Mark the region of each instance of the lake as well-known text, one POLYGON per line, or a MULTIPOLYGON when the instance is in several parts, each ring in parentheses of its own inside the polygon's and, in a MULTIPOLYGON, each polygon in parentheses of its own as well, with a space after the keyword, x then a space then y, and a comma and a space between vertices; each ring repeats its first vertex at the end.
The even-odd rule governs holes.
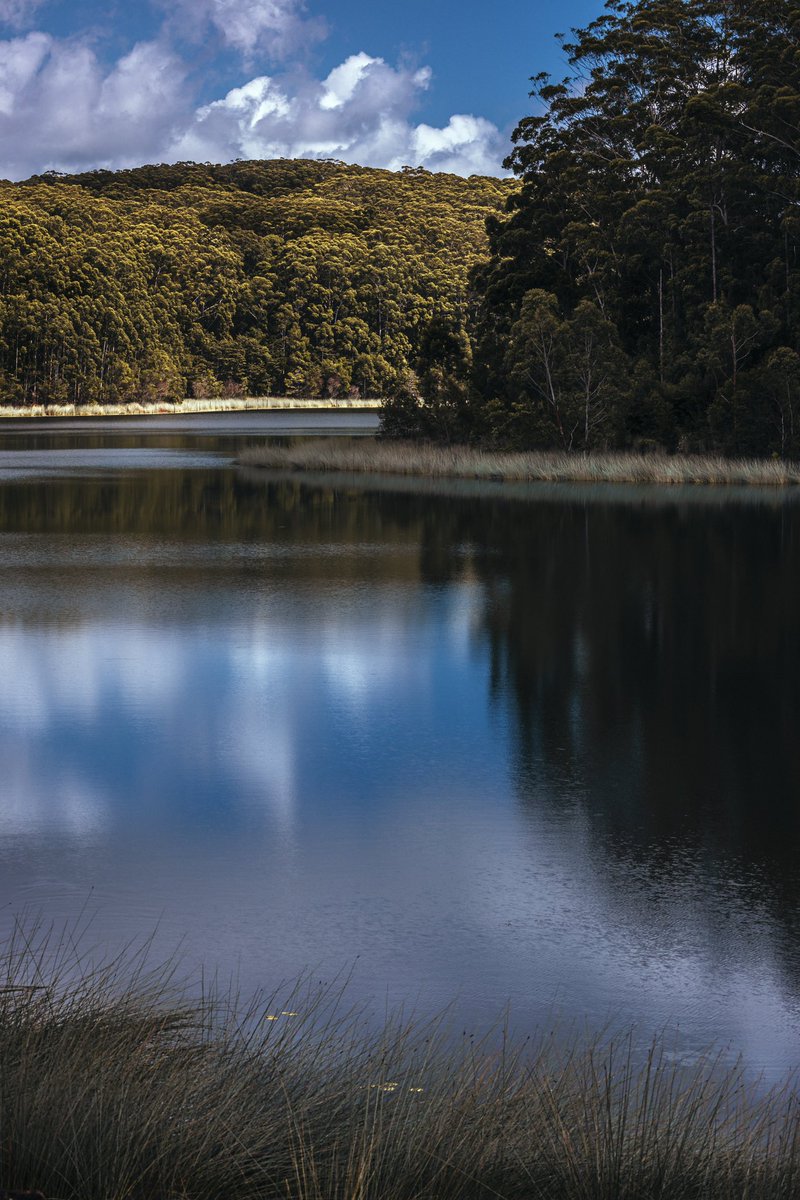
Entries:
POLYGON ((251 414, 0 426, 0 927, 8 930, 17 915, 83 923, 90 944, 111 950, 153 933, 156 956, 178 950, 185 968, 235 976, 244 991, 275 987, 305 971, 324 981, 349 975, 348 995, 376 1016, 400 1003, 426 1016, 449 1004, 458 1026, 482 1032, 508 1004, 512 1028, 634 1026, 641 1042, 663 1029, 686 1057, 715 1043, 771 1077, 800 1064, 800 499, 795 492, 450 484, 267 475, 235 467, 237 450, 266 436, 369 432, 363 415, 251 414))

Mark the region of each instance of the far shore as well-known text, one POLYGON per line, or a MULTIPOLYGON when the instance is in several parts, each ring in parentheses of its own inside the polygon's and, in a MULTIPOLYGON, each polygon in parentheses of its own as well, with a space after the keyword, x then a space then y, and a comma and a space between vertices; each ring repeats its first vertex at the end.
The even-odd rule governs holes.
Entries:
POLYGON ((13 406, 0 404, 0 419, 92 418, 171 415, 225 412, 254 411, 378 411, 383 402, 379 399, 346 398, 340 399, 261 396, 225 398, 191 398, 176 402, 130 403, 125 404, 47 405, 13 406))
POLYGON ((238 459, 242 466, 300 472, 337 472, 422 477, 433 479, 451 478, 520 483, 572 483, 613 484, 794 486, 800 482, 800 462, 777 459, 732 459, 709 455, 640 454, 633 452, 596 452, 589 454, 540 451, 521 453, 498 452, 463 446, 439 446, 421 443, 363 440, 320 439, 284 446, 266 445, 245 450, 238 459))

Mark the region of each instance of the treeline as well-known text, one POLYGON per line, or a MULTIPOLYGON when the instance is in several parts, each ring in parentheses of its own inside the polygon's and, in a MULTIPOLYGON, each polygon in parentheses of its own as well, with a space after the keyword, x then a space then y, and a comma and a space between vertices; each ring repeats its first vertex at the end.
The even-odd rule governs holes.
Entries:
POLYGON ((548 445, 578 449, 639 444, 698 450, 789 455, 800 453, 800 5, 789 0, 610 0, 602 16, 563 44, 572 72, 562 83, 535 77, 535 112, 519 123, 508 163, 522 182, 503 218, 490 218, 491 259, 473 275, 483 301, 475 328, 475 370, 471 400, 448 418, 468 434, 519 446, 548 445))
POLYGON ((467 179, 409 168, 399 174, 329 162, 279 160, 218 166, 190 164, 36 177, 22 184, 0 183, 0 404, 117 403, 216 395, 269 394, 379 397, 408 387, 428 370, 437 326, 444 321, 469 358, 468 328, 475 324, 468 277, 473 266, 487 255, 486 217, 500 210, 512 186, 507 180, 474 177, 467 179))

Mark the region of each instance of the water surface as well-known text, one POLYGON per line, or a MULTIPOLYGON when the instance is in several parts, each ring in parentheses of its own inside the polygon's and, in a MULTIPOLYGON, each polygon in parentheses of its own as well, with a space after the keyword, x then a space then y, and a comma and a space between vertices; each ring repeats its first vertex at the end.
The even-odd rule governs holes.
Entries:
POLYGON ((351 993, 378 1013, 401 1000, 427 1014, 453 1000, 457 1020, 479 1031, 508 1003, 517 1029, 547 1022, 636 1025, 642 1040, 666 1027, 686 1054, 719 1041, 771 1074, 797 1064, 800 1048, 799 889, 800 513, 794 494, 636 489, 437 487, 271 477, 235 468, 236 449, 268 433, 301 433, 299 426, 225 415, 176 428, 154 421, 0 429, 0 915, 5 925, 23 908, 61 919, 90 907, 96 943, 113 947, 158 927, 157 947, 238 977, 245 989, 274 984, 307 968, 323 979, 352 968, 351 993))

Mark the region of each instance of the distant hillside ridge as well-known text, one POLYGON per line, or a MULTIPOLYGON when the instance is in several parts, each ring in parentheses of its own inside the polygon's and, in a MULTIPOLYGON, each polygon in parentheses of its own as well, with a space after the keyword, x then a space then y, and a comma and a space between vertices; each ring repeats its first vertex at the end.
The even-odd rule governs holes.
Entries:
POLYGON ((414 167, 392 172, 329 161, 275 160, 218 165, 186 163, 69 175, 48 173, 20 183, 0 182, 0 404, 20 406, 148 403, 253 395, 371 398, 414 388, 416 379, 433 369, 443 341, 468 372, 471 355, 469 331, 476 304, 469 282, 472 269, 488 257, 486 219, 500 213, 517 184, 506 179, 435 174, 414 167))

